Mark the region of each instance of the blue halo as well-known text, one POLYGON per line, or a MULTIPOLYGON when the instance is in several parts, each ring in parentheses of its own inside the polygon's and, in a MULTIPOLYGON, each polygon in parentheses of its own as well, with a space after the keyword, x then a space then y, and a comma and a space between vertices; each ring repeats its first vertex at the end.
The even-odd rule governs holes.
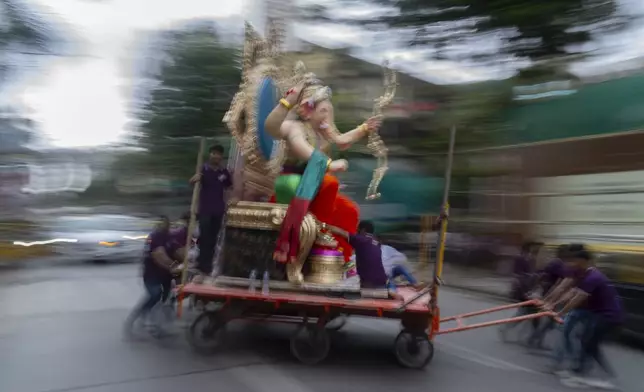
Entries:
POLYGON ((274 139, 266 132, 264 124, 265 120, 279 102, 279 94, 278 89, 271 77, 264 77, 260 82, 257 94, 256 106, 257 112, 257 128, 258 146, 262 155, 266 160, 270 160, 273 152, 274 143, 274 139))

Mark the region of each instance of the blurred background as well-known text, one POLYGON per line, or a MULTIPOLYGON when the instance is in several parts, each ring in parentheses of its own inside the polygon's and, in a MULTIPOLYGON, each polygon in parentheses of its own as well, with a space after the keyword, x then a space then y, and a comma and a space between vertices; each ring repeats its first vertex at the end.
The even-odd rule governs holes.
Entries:
POLYGON ((363 200, 376 161, 359 146, 345 153, 351 170, 342 176, 346 192, 361 204, 362 216, 374 220, 381 237, 414 257, 419 244, 421 215, 436 215, 440 210, 449 128, 457 127, 447 258, 449 267, 468 276, 508 277, 518 244, 532 238, 553 245, 571 241, 591 244, 609 275, 644 299, 644 262, 642 255, 644 216, 644 131, 644 3, 638 0, 500 1, 365 0, 205 2, 201 1, 1 0, 0 13, 0 261, 23 263, 56 255, 87 261, 137 261, 144 238, 159 213, 175 217, 189 208, 191 189, 186 180, 193 174, 200 136, 236 151, 222 119, 239 87, 244 19, 263 32, 269 18, 288 19, 287 50, 333 88, 338 128, 349 131, 371 114, 374 99, 382 93, 381 61, 387 59, 400 75, 396 101, 387 109, 381 135, 390 149, 390 169, 381 186, 382 198, 375 203, 363 200))

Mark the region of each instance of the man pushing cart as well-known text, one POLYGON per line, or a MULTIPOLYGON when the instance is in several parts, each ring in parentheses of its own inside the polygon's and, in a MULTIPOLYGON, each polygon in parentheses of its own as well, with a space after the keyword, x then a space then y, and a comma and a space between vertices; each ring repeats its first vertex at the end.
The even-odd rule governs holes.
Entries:
MULTIPOLYGON (((387 169, 387 149, 377 133, 382 120, 382 111, 394 98, 396 87, 395 73, 385 66, 385 93, 375 101, 374 115, 352 130, 340 133, 333 122, 332 90, 298 63, 290 73, 278 57, 276 28, 271 28, 266 42, 247 24, 242 84, 225 119, 243 156, 243 183, 263 192, 268 202, 242 201, 228 207, 219 269, 212 277, 196 283, 181 282, 180 297, 190 296, 206 304, 211 303, 191 325, 188 336, 192 346, 201 351, 211 351, 217 348, 229 322, 238 319, 297 324, 298 328, 291 340, 291 353, 302 362, 313 365, 327 357, 330 347, 329 322, 345 315, 357 315, 401 320, 402 329, 394 344, 397 358, 402 365, 413 368, 423 368, 433 357, 433 340, 437 335, 525 319, 553 315, 546 312, 490 323, 462 326, 462 318, 523 305, 512 305, 441 320, 437 299, 441 276, 447 218, 440 223, 440 244, 433 282, 423 289, 387 287, 387 275, 379 259, 380 277, 384 284, 371 287, 345 278, 353 250, 361 251, 357 238, 359 210, 355 203, 339 192, 339 184, 335 174, 347 170, 348 162, 330 157, 332 145, 344 149, 363 138, 378 161, 366 200, 379 198, 378 187, 387 169), (439 324, 444 321, 457 321, 457 327, 442 330, 439 324)), ((447 199, 455 134, 452 128, 446 178, 444 213, 448 214, 447 199)))

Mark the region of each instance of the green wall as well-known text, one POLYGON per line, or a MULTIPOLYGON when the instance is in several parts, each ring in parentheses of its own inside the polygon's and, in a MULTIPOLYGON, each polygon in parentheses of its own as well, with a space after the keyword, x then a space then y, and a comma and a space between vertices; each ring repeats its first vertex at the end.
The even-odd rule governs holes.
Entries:
POLYGON ((517 102, 515 108, 510 111, 509 118, 511 129, 509 140, 510 144, 519 143, 529 143, 555 139, 584 136, 644 129, 644 75, 641 74, 594 84, 588 84, 577 88, 577 92, 571 95, 534 101, 517 102))

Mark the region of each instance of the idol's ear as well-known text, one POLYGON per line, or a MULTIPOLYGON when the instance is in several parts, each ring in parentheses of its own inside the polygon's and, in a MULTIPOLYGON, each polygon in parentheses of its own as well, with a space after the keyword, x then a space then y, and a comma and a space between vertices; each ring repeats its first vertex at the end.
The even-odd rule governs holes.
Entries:
POLYGON ((301 118, 306 119, 310 116, 315 106, 315 104, 313 99, 312 97, 301 101, 297 109, 297 113, 301 118))

